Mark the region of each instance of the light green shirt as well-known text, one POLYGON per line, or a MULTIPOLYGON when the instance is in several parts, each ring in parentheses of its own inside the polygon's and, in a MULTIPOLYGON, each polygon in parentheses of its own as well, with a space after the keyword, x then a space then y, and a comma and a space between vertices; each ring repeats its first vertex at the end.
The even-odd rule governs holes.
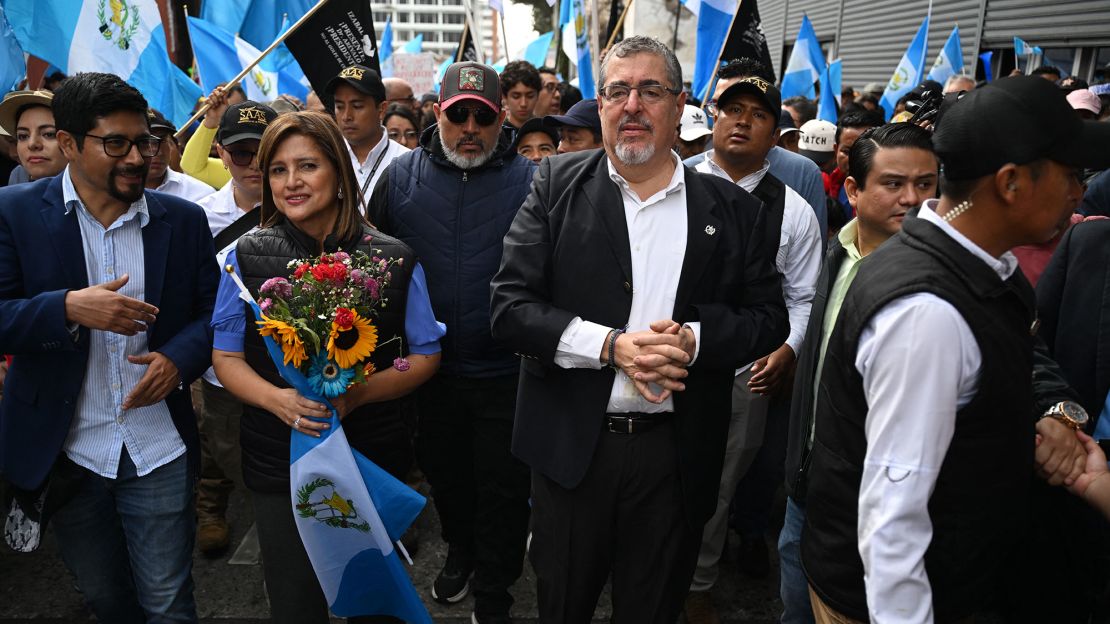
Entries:
MULTIPOLYGON (((837 238, 847 253, 847 257, 842 261, 830 292, 823 322, 819 352, 819 356, 814 384, 814 397, 818 396, 819 384, 829 339, 843 303, 848 289, 858 273, 859 264, 862 258, 857 245, 858 232, 856 219, 853 219, 839 231, 837 238)), ((814 410, 818 402, 814 399, 814 410)))

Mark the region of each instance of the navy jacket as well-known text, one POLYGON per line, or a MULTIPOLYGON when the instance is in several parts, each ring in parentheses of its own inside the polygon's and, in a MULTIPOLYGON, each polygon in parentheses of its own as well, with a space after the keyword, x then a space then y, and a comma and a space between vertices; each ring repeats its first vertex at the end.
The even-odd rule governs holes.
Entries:
POLYGON ((501 262, 503 240, 528 193, 536 166, 513 150, 511 131, 503 130, 491 159, 480 167, 463 171, 445 158, 437 127, 433 126, 422 135, 420 147, 395 159, 381 176, 371 198, 368 217, 377 229, 408 244, 418 255, 425 271, 430 298, 436 318, 446 324, 446 334, 440 342, 443 350, 440 372, 467 377, 487 377, 517 373, 519 360, 512 351, 493 341, 490 330, 490 284, 501 262))
MULTIPOLYGON (((73 418, 88 359, 90 331, 81 326, 76 341, 67 329, 64 300, 67 292, 89 286, 77 211, 65 214, 61 175, 27 184, 0 189, 0 352, 14 356, 0 403, 0 473, 18 487, 31 490, 41 485, 61 451, 73 418)), ((165 398, 174 422, 187 448, 191 473, 195 475, 198 458, 198 435, 188 387, 210 365, 212 342, 210 323, 219 277, 211 234, 203 210, 191 203, 166 194, 146 191, 150 219, 143 231, 146 301, 161 310, 148 332, 149 349, 167 356, 177 367, 184 385, 165 398)))

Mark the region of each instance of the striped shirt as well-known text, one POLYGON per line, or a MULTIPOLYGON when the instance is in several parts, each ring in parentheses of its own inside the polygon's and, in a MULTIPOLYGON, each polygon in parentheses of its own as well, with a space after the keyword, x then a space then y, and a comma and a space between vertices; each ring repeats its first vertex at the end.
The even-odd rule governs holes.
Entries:
MULTIPOLYGON (((147 334, 142 332, 130 337, 102 330, 90 330, 90 343, 86 370, 73 419, 64 446, 67 456, 76 463, 103 477, 115 479, 122 450, 125 446, 137 469, 138 476, 143 476, 184 454, 186 449, 164 401, 145 407, 123 410, 122 403, 146 372, 147 366, 128 363, 126 356, 148 353, 147 334)), ((139 300, 145 300, 144 251, 142 229, 150 221, 145 195, 106 229, 91 215, 78 196, 67 167, 63 174, 63 197, 66 213, 77 211, 89 285, 101 284, 127 274, 130 280, 117 292, 139 300)))

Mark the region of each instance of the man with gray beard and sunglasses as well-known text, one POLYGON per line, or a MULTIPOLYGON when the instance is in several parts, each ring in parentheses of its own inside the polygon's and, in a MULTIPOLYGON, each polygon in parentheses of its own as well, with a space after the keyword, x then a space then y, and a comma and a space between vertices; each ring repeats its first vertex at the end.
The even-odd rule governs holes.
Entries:
POLYGON ((475 599, 473 622, 509 622, 509 609, 513 601, 508 589, 522 572, 529 513, 529 479, 527 467, 511 455, 510 447, 520 359, 491 337, 489 286, 501 260, 503 239, 527 194, 536 165, 516 153, 510 130, 501 130, 505 117, 497 72, 489 66, 472 62, 451 64, 445 74, 434 111, 438 123, 423 134, 418 148, 395 159, 382 175, 371 198, 368 216, 378 229, 411 245, 421 259, 435 316, 447 325, 439 373, 416 394, 419 419, 416 442, 418 464, 430 482, 448 550, 446 562, 431 587, 431 598, 448 604, 464 600, 473 584, 475 599))
POLYGON ((492 283, 493 335, 523 356, 512 452, 532 467, 533 533, 531 557, 538 583, 540 622, 590 622, 601 590, 611 577, 614 623, 675 623, 695 570, 702 528, 715 509, 729 423, 734 370, 783 344, 789 327, 762 202, 730 181, 685 168, 671 149, 685 102, 679 64, 672 51, 656 39, 634 35, 613 46, 601 64, 598 104, 604 149, 556 156, 542 161, 528 197, 505 238, 501 268, 492 283))

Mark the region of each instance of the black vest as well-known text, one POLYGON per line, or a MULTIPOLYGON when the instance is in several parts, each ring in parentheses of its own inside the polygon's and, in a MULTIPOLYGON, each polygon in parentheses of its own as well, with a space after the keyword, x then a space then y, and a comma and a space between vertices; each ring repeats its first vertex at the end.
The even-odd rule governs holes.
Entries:
POLYGON ((802 564, 813 588, 830 607, 854 619, 868 620, 863 567, 857 544, 858 498, 867 443, 864 430, 868 407, 855 361, 860 334, 876 312, 895 299, 915 293, 931 293, 953 305, 969 325, 983 357, 976 396, 957 413, 954 436, 946 454, 928 508, 934 532, 924 560, 932 591, 936 621, 945 622, 992 610, 997 600, 1005 556, 1024 530, 1033 465, 1032 326, 1035 318, 1034 293, 1020 270, 1005 282, 989 267, 930 222, 907 217, 901 232, 864 260, 846 298, 829 342, 817 399, 816 430, 807 500, 807 521, 802 540, 802 564))
MULTIPOLYGON (((378 329, 379 343, 400 335, 402 340, 375 350, 370 359, 378 371, 388 370, 397 356, 408 353, 404 330, 407 292, 416 257, 407 245, 364 225, 363 237, 348 241, 325 240, 324 250, 330 252, 340 249, 351 251, 359 250, 384 258, 403 258, 403 263, 393 265, 390 285, 382 291, 388 305, 379 309, 374 323, 378 329)), ((289 491, 290 428, 272 413, 245 404, 240 426, 244 483, 252 490, 276 493, 289 491)), ((342 423, 350 445, 391 473, 404 472, 411 461, 411 448, 401 413, 400 399, 365 405, 347 414, 342 423)), ((315 241, 284 220, 276 226, 259 230, 240 239, 237 245, 236 256, 244 283, 256 299, 259 288, 270 277, 290 275, 289 261, 319 256, 320 251, 315 241)), ((290 387, 279 375, 253 322, 254 316, 248 307, 244 346, 245 361, 264 379, 281 388, 290 387)))
POLYGON ((768 172, 764 176, 760 182, 753 190, 751 194, 764 203, 766 214, 767 249, 771 256, 772 265, 777 268, 777 252, 780 246, 782 225, 785 209, 786 186, 783 182, 768 172))

